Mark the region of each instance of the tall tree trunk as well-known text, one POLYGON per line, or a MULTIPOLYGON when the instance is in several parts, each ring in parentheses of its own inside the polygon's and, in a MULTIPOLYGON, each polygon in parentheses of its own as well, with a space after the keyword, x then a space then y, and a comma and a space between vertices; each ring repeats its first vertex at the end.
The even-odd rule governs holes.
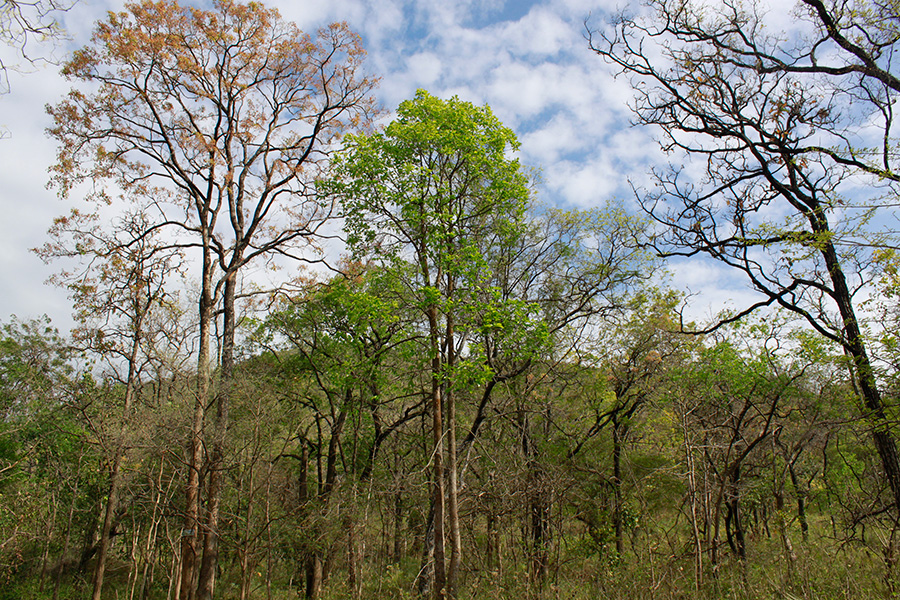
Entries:
POLYGON ((687 414, 683 413, 681 419, 687 470, 688 474, 688 491, 690 503, 691 526, 694 549, 694 577, 695 591, 699 592, 702 582, 702 570, 703 566, 702 551, 702 542, 700 534, 698 511, 698 494, 693 447, 690 441, 687 414))
POLYGON ((52 508, 51 513, 47 521, 44 533, 44 547, 41 564, 42 564, 39 579, 39 592, 43 593, 46 580, 49 562, 49 558, 51 542, 53 535, 53 527, 56 521, 59 503, 59 498, 55 489, 51 492, 50 503, 52 508))
MULTIPOLYGON (((458 580, 461 561, 461 536, 459 518, 458 493, 459 488, 458 479, 457 445, 455 423, 455 400, 451 381, 446 388, 448 464, 448 521, 450 537, 451 549, 447 580, 447 593, 449 598, 456 598, 458 591, 458 580)), ((446 339, 448 371, 452 373, 455 365, 455 332, 452 318, 448 317, 446 339)))
POLYGON ((809 527, 806 512, 805 500, 806 492, 801 487, 796 471, 793 460, 788 465, 790 477, 796 496, 798 520, 801 527, 802 538, 804 543, 808 542, 808 533, 809 527))
MULTIPOLYGON (((72 497, 68 513, 66 530, 54 581, 54 587, 51 595, 52 600, 58 600, 61 583, 66 557, 69 552, 70 548, 71 533, 78 496, 78 490, 80 482, 80 478, 76 475, 75 481, 72 491, 72 497)), ((80 454, 79 463, 82 456, 80 454)))
POLYGON ((530 523, 530 539, 527 544, 530 550, 530 573, 531 581, 542 588, 546 578, 548 565, 547 538, 548 531, 547 520, 548 507, 543 488, 543 474, 537 459, 537 453, 530 432, 530 425, 528 417, 524 409, 520 407, 517 418, 521 433, 521 449, 526 462, 528 473, 528 508, 530 523))
POLYGON ((164 461, 160 459, 160 467, 157 482, 152 488, 153 507, 151 513, 151 525, 148 529, 146 543, 144 549, 144 566, 139 597, 142 600, 147 600, 154 577, 156 558, 156 546, 160 521, 159 510, 162 493, 162 479, 164 471, 164 461))
POLYGON ((437 309, 436 305, 430 305, 427 311, 429 324, 431 357, 431 395, 433 450, 432 455, 433 467, 432 495, 434 507, 434 577, 433 588, 435 600, 444 600, 446 592, 446 579, 444 525, 444 479, 445 475, 443 462, 444 446, 444 427, 442 402, 441 361, 437 309))
POLYGON ((725 523, 728 542, 732 550, 742 561, 746 560, 746 552, 745 537, 740 512, 740 467, 736 466, 732 470, 731 479, 728 485, 729 489, 728 496, 726 500, 726 508, 725 523))
POLYGON ((613 451, 613 475, 614 501, 613 520, 614 524, 616 552, 619 557, 623 556, 624 549, 623 530, 622 483, 621 461, 622 445, 622 426, 614 416, 612 423, 613 451))
POLYGON ((129 363, 123 402, 122 419, 115 444, 115 452, 110 470, 109 489, 100 537, 97 560, 94 573, 93 582, 92 600, 100 600, 109 548, 111 543, 111 535, 116 512, 118 508, 120 491, 120 472, 125 452, 127 435, 131 417, 131 411, 136 387, 138 355, 141 341, 142 315, 136 315, 135 319, 132 343, 129 354, 129 363))
POLYGON ((403 487, 399 485, 394 493, 393 520, 394 529, 393 533, 392 554, 391 559, 394 564, 398 565, 401 563, 403 554, 403 539, 402 541, 404 509, 403 492, 403 487))
POLYGON ((214 299, 212 285, 212 273, 213 265, 210 255, 208 235, 204 235, 204 251, 202 281, 199 305, 199 339, 197 381, 197 391, 191 426, 188 455, 188 479, 185 490, 185 511, 183 528, 181 534, 181 568, 180 585, 175 600, 194 600, 194 586, 198 547, 200 504, 200 474, 203 455, 203 432, 205 413, 210 393, 211 332, 214 313, 214 299))
POLYGON ((434 551, 434 499, 432 495, 429 502, 429 511, 424 525, 422 545, 422 549, 421 566, 416 578, 415 585, 420 597, 425 598, 429 593, 434 583, 434 563, 433 559, 434 551))
POLYGON ((250 591, 252 580, 252 573, 254 565, 252 561, 253 546, 252 537, 253 502, 254 488, 254 469, 252 463, 249 469, 249 482, 245 483, 245 479, 242 475, 239 486, 240 496, 246 500, 245 523, 244 522, 243 540, 237 549, 240 565, 241 576, 240 593, 240 600, 248 600, 250 596, 250 591))
POLYGON ((362 587, 362 580, 360 570, 359 552, 357 534, 356 530, 357 526, 352 516, 348 514, 344 522, 347 533, 347 546, 348 584, 350 588, 350 597, 354 600, 360 598, 362 587))
POLYGON ((867 411, 867 417, 872 425, 872 432, 875 445, 880 457, 885 477, 891 489, 895 506, 895 514, 900 513, 900 458, 882 397, 877 385, 874 370, 869 359, 852 302, 852 295, 846 282, 835 247, 831 242, 830 229, 823 211, 820 209, 807 215, 815 232, 827 236, 822 251, 832 282, 834 300, 837 304, 843 323, 844 347, 851 360, 861 398, 867 411))
POLYGON ((226 278, 223 297, 223 326, 220 379, 218 392, 216 396, 216 412, 213 439, 208 469, 209 477, 204 527, 203 554, 198 581, 198 600, 211 600, 214 593, 219 552, 218 553, 219 530, 218 525, 222 491, 225 443, 227 432, 229 407, 234 369, 234 354, 236 319, 235 306, 237 279, 234 269, 226 278))

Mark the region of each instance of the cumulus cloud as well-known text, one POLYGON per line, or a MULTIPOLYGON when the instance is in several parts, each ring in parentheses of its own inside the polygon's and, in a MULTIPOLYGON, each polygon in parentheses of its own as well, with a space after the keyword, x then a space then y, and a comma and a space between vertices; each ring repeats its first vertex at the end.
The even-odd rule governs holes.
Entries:
MULTIPOLYGON (((648 166, 663 159, 648 130, 630 128, 627 104, 632 92, 628 80, 613 78, 607 65, 586 46, 584 21, 601 26, 615 9, 615 0, 459 0, 339 0, 299 3, 286 0, 264 0, 309 33, 331 21, 344 21, 361 34, 368 53, 367 70, 383 80, 376 94, 389 112, 422 87, 443 98, 455 95, 478 104, 489 104, 501 120, 516 131, 522 143, 520 161, 542 172, 542 201, 568 207, 594 207, 614 197, 627 202, 631 194, 628 180, 643 181, 648 166)), ((13 94, 0 97, 0 117, 15 137, 0 141, 0 207, 9 218, 0 219, 0 280, 9 291, 0 296, 0 319, 11 313, 51 312, 55 319, 65 319, 69 309, 40 304, 40 298, 62 293, 40 286, 47 274, 26 248, 42 244, 52 217, 66 211, 44 187, 55 149, 42 132, 47 123, 42 105, 56 102, 69 85, 51 69, 14 82, 13 94)), ((79 3, 65 18, 75 48, 87 43, 95 20, 104 16, 106 10, 122 10, 125 0, 79 3)), ((685 266, 678 275, 689 277, 685 266)))

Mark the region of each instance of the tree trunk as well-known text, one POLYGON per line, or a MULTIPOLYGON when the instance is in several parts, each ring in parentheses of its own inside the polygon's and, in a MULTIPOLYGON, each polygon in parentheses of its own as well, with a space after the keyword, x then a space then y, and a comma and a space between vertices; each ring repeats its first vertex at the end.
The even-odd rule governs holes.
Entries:
POLYGON ((235 305, 237 280, 236 271, 232 271, 226 278, 223 299, 223 328, 221 358, 221 370, 219 388, 216 398, 216 414, 212 446, 209 463, 209 483, 207 492, 206 517, 204 525, 203 554, 198 581, 198 600, 211 600, 214 593, 219 552, 218 548, 219 534, 218 523, 220 511, 223 477, 225 442, 227 433, 229 408, 234 368, 234 354, 236 319, 235 305))
POLYGON ((55 525, 59 502, 59 499, 55 490, 51 492, 50 502, 52 507, 51 513, 47 521, 44 533, 44 547, 41 564, 42 564, 39 579, 39 592, 43 593, 47 575, 51 542, 53 531, 53 525, 55 525))
POLYGON ((142 600, 147 600, 154 577, 155 566, 156 562, 156 553, 155 549, 157 540, 160 520, 159 511, 162 493, 162 480, 164 469, 164 462, 160 459, 160 466, 158 478, 152 494, 153 500, 153 507, 151 513, 151 524, 148 530, 146 542, 144 549, 144 566, 139 597, 142 600))
POLYGON ((548 565, 547 540, 547 502, 544 496, 543 483, 543 474, 538 463, 533 442, 530 435, 530 426, 528 417, 524 410, 520 408, 518 412, 518 422, 521 433, 521 446, 528 470, 528 508, 530 520, 530 539, 528 545, 530 549, 530 577, 532 582, 541 588, 546 578, 548 565))
POLYGON ((497 518, 493 509, 489 509, 486 518, 486 558, 487 570, 490 572, 499 571, 499 540, 497 524, 497 518))
MULTIPOLYGON (((458 591, 458 581, 461 559, 461 536, 459 518, 458 493, 458 474, 457 445, 455 423, 455 401, 451 382, 447 387, 446 395, 447 415, 448 474, 448 523, 450 532, 451 551, 447 579, 447 594, 449 598, 456 598, 458 591)), ((452 318, 448 317, 447 331, 445 343, 447 348, 447 369, 452 372, 456 361, 455 352, 455 336, 452 318)))
POLYGON ((689 430, 686 414, 682 414, 682 431, 684 438, 684 445, 688 475, 688 491, 690 504, 691 526, 694 549, 694 577, 695 591, 699 592, 702 582, 702 570, 703 566, 702 551, 702 542, 700 533, 698 513, 698 495, 693 448, 689 438, 689 430))
POLYGON ((801 488, 798 476, 797 476, 793 461, 788 464, 790 477, 796 496, 798 520, 801 526, 802 538, 804 543, 808 543, 808 529, 809 529, 805 506, 805 491, 801 488))
POLYGON ((70 548, 71 533, 78 494, 77 495, 80 479, 76 476, 72 492, 72 498, 68 513, 66 531, 60 555, 59 563, 56 571, 52 596, 52 600, 58 600, 61 583, 66 557, 70 548))
POLYGON ((617 419, 613 417, 612 426, 613 448, 613 472, 614 504, 613 517, 615 536, 615 543, 617 556, 621 557, 624 551, 623 528, 622 485, 621 459, 622 447, 622 443, 620 425, 617 419))
POLYGON ((429 510, 424 527, 422 547, 422 555, 421 566, 416 578, 415 586, 421 598, 423 598, 427 596, 434 583, 434 564, 433 560, 434 546, 434 499, 432 497, 429 503, 429 510))
POLYGON ((430 332, 431 366, 431 395, 433 450, 432 454, 433 468, 432 494, 434 509, 434 545, 433 549, 434 575, 433 588, 435 600, 444 600, 446 592, 446 579, 444 527, 444 467, 443 463, 444 445, 444 428, 441 385, 441 359, 440 352, 437 307, 433 304, 427 308, 430 332))
POLYGON ((348 584, 350 588, 351 598, 355 600, 359 598, 361 594, 362 584, 360 569, 358 542, 356 532, 356 524, 349 514, 345 520, 345 528, 347 531, 347 545, 348 584))
POLYGON ((211 334, 214 315, 214 300, 212 286, 212 260, 210 256, 208 234, 205 232, 202 282, 199 306, 199 336, 197 390, 190 434, 188 457, 188 479, 185 490, 185 508, 184 523, 181 535, 181 569, 180 584, 175 600, 194 600, 194 586, 198 547, 200 504, 200 476, 203 448, 203 431, 205 412, 209 397, 210 389, 211 334))
POLYGON ((141 339, 141 315, 136 315, 132 343, 129 355, 129 361, 123 403, 122 418, 115 446, 115 453, 110 471, 109 492, 100 537, 97 560, 94 573, 93 582, 92 600, 100 600, 106 566, 106 561, 111 541, 111 534, 116 512, 118 508, 120 489, 120 471, 125 453, 126 439, 131 416, 131 411, 135 393, 137 374, 137 362, 141 339))
POLYGON ((736 466, 732 471, 731 481, 729 483, 729 488, 728 497, 726 500, 726 512, 725 519, 726 533, 729 545, 734 553, 739 557, 741 561, 746 561, 746 552, 745 537, 740 512, 740 492, 739 488, 740 482, 740 468, 736 466))
POLYGON ((403 552, 402 528, 403 522, 403 489, 399 485, 394 495, 393 520, 394 529, 393 533, 392 554, 392 562, 398 565, 401 563, 403 552))
MULTIPOLYGON (((887 417, 884 404, 856 317, 852 302, 852 296, 847 285, 834 245, 829 241, 823 245, 822 253, 832 281, 835 301, 838 305, 844 328, 844 347, 852 362, 853 371, 863 403, 867 411, 867 417, 872 425, 872 432, 875 445, 881 459, 884 475, 892 491, 896 515, 900 510, 900 459, 895 440, 890 430, 890 421, 887 417)), ((830 236, 830 229, 821 210, 807 215, 815 232, 830 236)))

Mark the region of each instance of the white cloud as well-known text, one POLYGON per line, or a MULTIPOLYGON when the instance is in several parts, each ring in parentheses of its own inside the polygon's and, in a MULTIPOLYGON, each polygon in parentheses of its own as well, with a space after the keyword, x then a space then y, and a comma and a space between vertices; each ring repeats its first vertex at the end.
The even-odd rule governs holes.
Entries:
MULTIPOLYGON (((628 80, 612 78, 608 67, 587 48, 582 21, 593 11, 592 23, 602 24, 612 0, 546 0, 513 5, 516 0, 415 0, 338 0, 303 3, 265 0, 267 5, 278 7, 284 17, 310 33, 331 21, 344 20, 362 35, 368 52, 367 71, 383 79, 377 94, 389 111, 421 87, 443 97, 454 95, 477 104, 489 103, 500 119, 520 135, 522 163, 540 170, 544 183, 541 195, 546 202, 579 207, 595 207, 612 197, 628 197, 627 177, 643 178, 648 163, 659 159, 659 152, 647 129, 631 129, 626 102, 632 96, 628 80)), ((51 69, 14 79, 12 95, 0 96, 0 117, 14 137, 0 141, 0 215, 0 286, 0 321, 13 312, 25 317, 48 311, 56 321, 67 321, 69 309, 64 293, 43 287, 42 282, 52 271, 26 250, 43 242, 52 218, 66 210, 44 186, 56 148, 42 133, 48 122, 42 106, 56 102, 69 85, 51 69)), ((111 8, 120 11, 125 2, 83 0, 64 18, 75 47, 85 45, 97 19, 111 8)))
POLYGON ((572 205, 577 208, 589 208, 598 206, 615 195, 621 177, 610 162, 602 159, 595 159, 586 161, 565 161, 554 164, 552 169, 542 170, 546 191, 545 198, 552 204, 572 205))
POLYGON ((703 257, 695 257, 671 262, 667 269, 671 274, 671 284, 688 295, 684 312, 686 320, 692 320, 700 324, 712 322, 718 313, 724 310, 739 311, 745 309, 763 297, 748 287, 747 281, 736 271, 719 263, 703 257))
POLYGON ((538 57, 550 57, 570 48, 574 42, 582 41, 576 29, 568 22, 546 7, 533 7, 524 17, 515 22, 507 22, 488 29, 486 33, 501 41, 509 51, 521 56, 538 57))

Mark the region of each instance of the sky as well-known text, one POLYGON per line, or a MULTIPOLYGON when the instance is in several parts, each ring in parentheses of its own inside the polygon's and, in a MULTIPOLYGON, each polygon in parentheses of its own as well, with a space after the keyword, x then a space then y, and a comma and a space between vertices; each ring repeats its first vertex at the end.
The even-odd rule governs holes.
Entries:
MULTIPOLYGON (((522 145, 518 157, 521 163, 540 172, 539 201, 546 205, 574 208, 599 207, 608 201, 632 203, 631 182, 642 186, 650 165, 663 159, 651 130, 631 127, 628 104, 632 91, 626 78, 613 79, 608 66, 587 47, 585 23, 602 26, 617 9, 613 0, 277 0, 264 3, 279 8, 283 17, 310 32, 331 21, 345 21, 361 35, 367 52, 367 72, 382 78, 375 95, 389 112, 422 88, 439 97, 457 96, 463 100, 489 105, 500 120, 517 134, 522 145)), ((68 212, 69 202, 60 199, 46 185, 57 147, 44 133, 49 123, 44 106, 58 102, 71 86, 52 65, 36 65, 20 72, 9 72, 9 92, 0 96, 0 126, 5 134, 0 141, 0 322, 48 315, 63 331, 71 325, 71 304, 64 291, 44 283, 59 267, 45 264, 30 249, 45 243, 52 218, 68 212)), ((690 311, 695 315, 710 314, 746 294, 740 280, 719 265, 691 263, 674 268, 674 286, 695 292, 703 290, 690 311)), ((87 43, 95 22, 111 10, 121 10, 123 3, 100 0, 82 0, 61 18, 69 38, 52 51, 60 58, 87 43)), ((0 57, 7 63, 16 58, 9 48, 0 48, 0 57)))

